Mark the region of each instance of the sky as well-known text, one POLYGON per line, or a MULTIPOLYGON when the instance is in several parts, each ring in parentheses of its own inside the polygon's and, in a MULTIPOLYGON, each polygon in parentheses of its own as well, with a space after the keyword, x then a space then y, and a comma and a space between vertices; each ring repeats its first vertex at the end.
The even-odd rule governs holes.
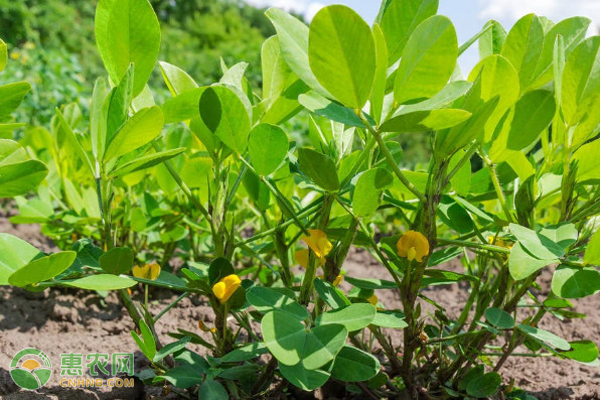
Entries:
MULTIPOLYGON (((447 16, 454 22, 460 45, 478 32, 488 20, 493 19, 497 20, 508 30, 521 17, 530 13, 535 13, 547 17, 556 22, 568 17, 579 15, 589 17, 593 22, 589 34, 598 34, 598 26, 600 26, 600 0, 439 0, 439 8, 438 13, 447 16)), ((380 0, 245 0, 249 3, 260 7, 273 6, 294 11, 305 16, 310 21, 320 8, 332 4, 344 4, 356 10, 367 22, 372 23, 377 15, 380 4, 380 0)), ((461 56, 459 63, 465 76, 478 61, 476 45, 475 45, 461 56)))

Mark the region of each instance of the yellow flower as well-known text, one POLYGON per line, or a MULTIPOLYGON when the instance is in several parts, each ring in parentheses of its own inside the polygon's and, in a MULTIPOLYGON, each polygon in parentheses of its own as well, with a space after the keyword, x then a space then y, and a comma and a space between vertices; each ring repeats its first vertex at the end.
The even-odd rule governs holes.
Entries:
POLYGON ((333 286, 336 287, 343 281, 343 277, 342 275, 338 275, 334 280, 332 283, 333 286))
POLYGON ((309 257, 309 250, 307 249, 300 249, 302 250, 297 250, 294 254, 295 261, 302 266, 302 267, 307 268, 309 257))
POLYGON ((156 280, 160 274, 161 270, 160 266, 156 262, 151 264, 146 264, 143 266, 134 266, 132 271, 134 277, 142 279, 151 280, 156 280))
MULTIPOLYGON (((336 287, 343 281, 343 277, 342 275, 338 275, 334 280, 332 283, 333 286, 336 287)), ((323 280, 325 280, 324 275, 317 275, 317 278, 319 278, 323 280)))
POLYGON ((13 60, 18 60, 20 57, 20 53, 15 51, 13 51, 12 53, 11 51, 10 58, 13 60))
POLYGON ((509 249, 512 249, 513 245, 514 244, 510 242, 500 238, 498 238, 494 236, 488 236, 488 240, 490 244, 501 247, 509 249))
POLYGON ((373 306, 377 306, 378 302, 378 298, 374 293, 371 297, 367 298, 367 301, 373 305, 373 306))
POLYGON ((328 239, 326 235, 322 230, 312 229, 308 229, 310 236, 304 236, 303 239, 304 241, 310 248, 320 260, 321 264, 324 264, 325 258, 329 253, 332 250, 333 246, 328 239))
POLYGON ((424 257, 429 254, 429 243, 425 237, 425 236, 418 232, 411 230, 402 235, 397 244, 397 251, 399 256, 408 258, 409 261, 417 260, 418 262, 422 262, 424 257))
POLYGON ((241 283, 241 279, 235 274, 231 274, 223 278, 217 283, 213 287, 213 292, 218 299, 219 299, 220 303, 224 303, 228 301, 235 291, 240 287, 241 283))

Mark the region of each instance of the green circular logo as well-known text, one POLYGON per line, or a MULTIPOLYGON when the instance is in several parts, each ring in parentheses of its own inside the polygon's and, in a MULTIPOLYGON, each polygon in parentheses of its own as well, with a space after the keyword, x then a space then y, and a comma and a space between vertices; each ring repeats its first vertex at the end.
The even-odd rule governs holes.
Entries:
POLYGON ((35 390, 40 388, 48 382, 52 372, 51 367, 51 363, 47 355, 38 349, 28 348, 17 353, 12 360, 10 367, 10 373, 13 380, 19 387, 28 390, 35 390))

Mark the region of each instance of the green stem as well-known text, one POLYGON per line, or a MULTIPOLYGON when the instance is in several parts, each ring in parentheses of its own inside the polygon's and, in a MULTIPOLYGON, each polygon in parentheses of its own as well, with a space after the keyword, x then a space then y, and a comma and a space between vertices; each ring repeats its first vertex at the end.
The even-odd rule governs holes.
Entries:
POLYGON ((164 315, 169 311, 182 300, 187 297, 192 293, 189 292, 184 292, 175 300, 168 305, 162 310, 154 317, 154 322, 156 322, 164 315))
POLYGON ((256 175, 276 197, 279 201, 280 205, 288 215, 304 233, 304 234, 309 235, 309 233, 307 229, 297 216, 295 211, 292 206, 279 190, 267 179, 263 176, 257 173, 251 164, 242 156, 238 155, 239 160, 246 165, 246 167, 256 175))
POLYGON ((504 213, 506 217, 508 222, 514 222, 513 217, 507 204, 506 198, 503 191, 496 172, 495 166, 486 154, 481 151, 480 153, 484 161, 490 170, 490 177, 495 191, 504 213))
POLYGON ((415 187, 413 183, 408 180, 404 175, 396 163, 384 140, 382 138, 379 132, 372 128, 365 117, 362 111, 357 112, 359 117, 363 122, 367 128, 369 132, 373 135, 380 149, 384 155, 389 165, 394 173, 407 189, 413 193, 421 202, 425 202, 426 200, 424 195, 415 187))

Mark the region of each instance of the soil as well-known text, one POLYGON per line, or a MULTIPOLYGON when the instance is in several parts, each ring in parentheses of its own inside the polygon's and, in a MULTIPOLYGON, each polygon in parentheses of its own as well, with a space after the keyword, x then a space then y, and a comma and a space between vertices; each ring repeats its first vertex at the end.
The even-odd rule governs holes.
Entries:
MULTIPOLYGON (((0 288, 0 398, 6 400, 54 399, 78 400, 178 399, 174 393, 163 395, 161 387, 146 387, 136 380, 133 388, 108 389, 86 388, 60 388, 60 354, 75 353, 81 354, 127 352, 135 352, 135 370, 138 371, 148 364, 129 334, 134 326, 113 293, 102 299, 97 293, 53 288, 37 294, 6 286, 0 288), (8 371, 10 360, 17 351, 28 347, 35 347, 45 352, 53 363, 53 376, 45 387, 34 392, 22 390, 13 383, 8 371)), ((573 361, 550 358, 528 358, 512 357, 501 370, 506 384, 513 383, 541 400, 568 399, 600 399, 600 369, 579 364, 573 361)), ((565 320, 561 322, 554 318, 545 318, 540 325, 568 340, 588 339, 600 344, 600 295, 574 302, 574 311, 589 315, 586 319, 565 320)), ((180 328, 202 334, 196 325, 200 319, 210 326, 212 310, 199 300, 186 298, 157 323, 157 332, 163 344, 174 340, 166 335, 180 328)), ((467 297, 467 287, 455 284, 428 289, 424 294, 445 307, 449 316, 458 316, 467 297)), ((388 279, 387 272, 364 251, 354 250, 344 266, 350 276, 388 279)), ((39 232, 39 228, 33 225, 14 226, 5 218, 0 218, 0 232, 7 232, 25 239, 42 249, 51 250, 53 246, 39 232)), ((152 309, 155 313, 176 298, 176 294, 161 291, 152 293, 152 309)), ((401 308, 398 293, 389 290, 376 292, 381 303, 388 308, 401 308)), ((543 292, 549 289, 551 271, 545 271, 538 280, 543 292)), ((395 344, 401 343, 401 332, 389 331, 395 344)), ((201 347, 189 346, 194 351, 202 352, 201 347)), ((449 269, 459 268, 456 264, 450 264, 449 269)))

